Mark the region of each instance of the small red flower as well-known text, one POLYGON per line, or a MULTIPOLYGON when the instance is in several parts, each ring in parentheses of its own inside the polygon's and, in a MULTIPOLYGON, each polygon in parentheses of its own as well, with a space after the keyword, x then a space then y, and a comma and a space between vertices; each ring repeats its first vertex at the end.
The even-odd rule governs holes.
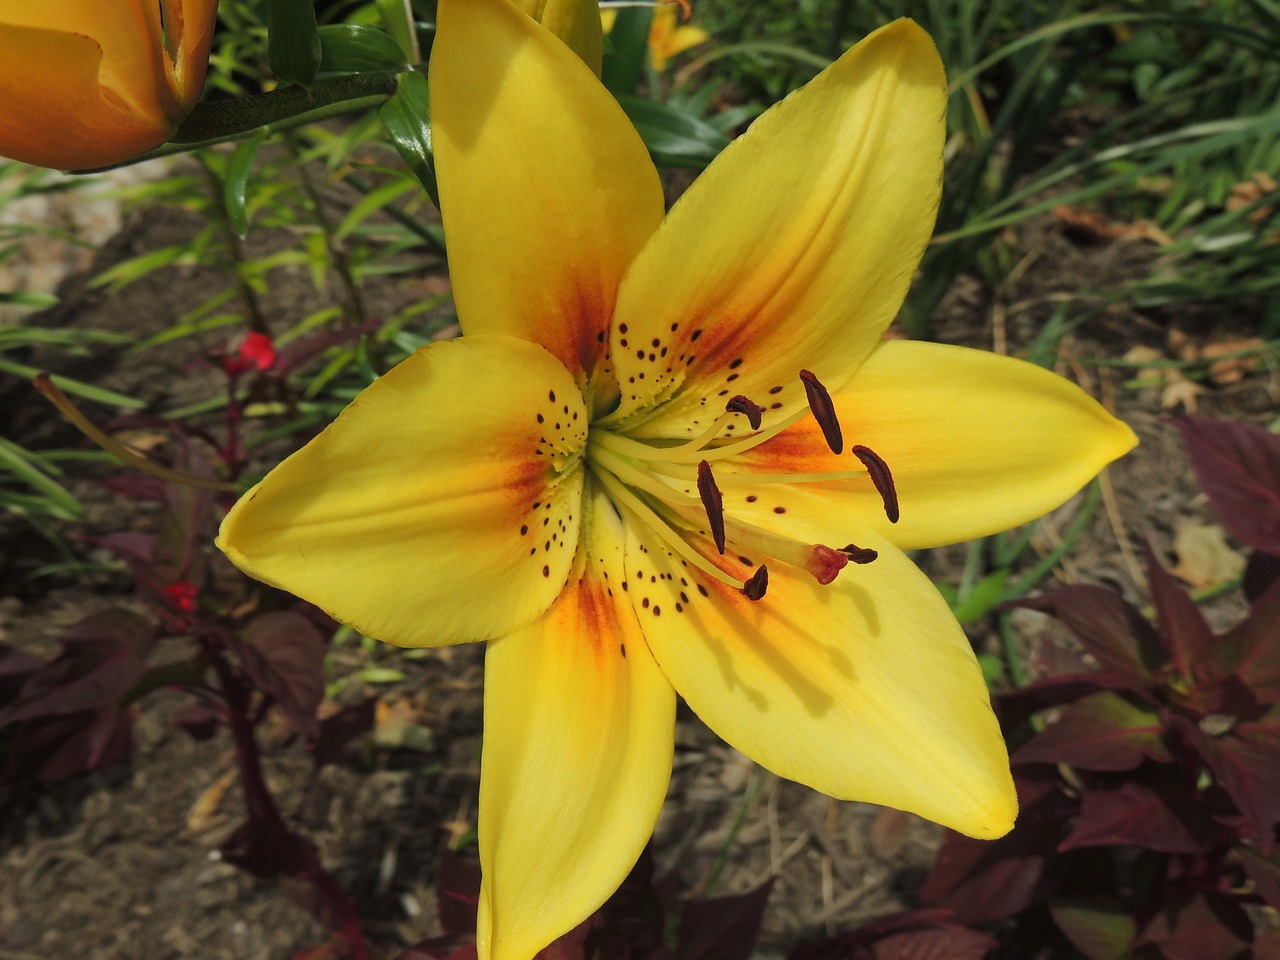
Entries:
POLYGON ((198 591, 195 585, 185 580, 163 586, 162 591, 174 610, 184 613, 193 613, 196 609, 198 591))
POLYGON ((277 354, 274 344, 270 336, 259 332, 250 332, 246 337, 234 354, 223 356, 223 364, 226 371, 233 378, 238 377, 252 369, 263 371, 270 369, 276 362, 277 354))

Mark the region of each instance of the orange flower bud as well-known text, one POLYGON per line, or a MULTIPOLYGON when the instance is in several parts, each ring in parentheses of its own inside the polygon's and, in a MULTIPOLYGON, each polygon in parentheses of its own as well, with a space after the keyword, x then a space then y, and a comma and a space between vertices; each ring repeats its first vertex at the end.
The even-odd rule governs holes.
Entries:
POLYGON ((166 142, 194 107, 202 89, 216 18, 217 0, 11 0, 0 0, 0 147, 0 155, 49 168, 84 169, 120 163, 166 142))

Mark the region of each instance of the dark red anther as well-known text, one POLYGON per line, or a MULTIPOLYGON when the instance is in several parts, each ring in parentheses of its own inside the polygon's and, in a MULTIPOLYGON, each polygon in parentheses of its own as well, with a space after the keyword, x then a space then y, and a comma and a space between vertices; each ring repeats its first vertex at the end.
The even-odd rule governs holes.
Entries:
POLYGON ((758 601, 765 596, 768 584, 768 574, 767 567, 762 564, 750 578, 746 580, 740 592, 753 601, 758 601))
POLYGON ((697 484, 698 492, 708 518, 715 544, 719 553, 724 554, 726 539, 722 496, 714 480, 709 464, 705 459, 698 463, 697 484))
POLYGON ((801 369, 800 375, 807 397, 809 407, 819 425, 832 452, 838 454, 843 451, 843 438, 833 402, 827 389, 810 371, 801 369))
POLYGON ((895 486, 891 472, 886 462, 877 454, 868 447, 856 444, 852 449, 853 454, 862 462, 882 499, 886 516, 892 524, 898 522, 900 514, 895 486))
POLYGON ((726 403, 726 412, 736 412, 744 414, 747 418, 752 429, 757 430, 761 428, 763 408, 743 395, 737 395, 726 403))
POLYGON ((852 543, 842 548, 840 552, 846 555, 850 562, 857 564, 865 564, 874 561, 878 556, 878 552, 870 548, 862 548, 852 543))

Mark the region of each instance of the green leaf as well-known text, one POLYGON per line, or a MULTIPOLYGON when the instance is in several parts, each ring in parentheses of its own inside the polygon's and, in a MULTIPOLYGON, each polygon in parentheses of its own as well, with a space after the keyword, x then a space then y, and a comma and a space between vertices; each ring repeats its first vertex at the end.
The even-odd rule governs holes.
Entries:
POLYGON ((704 167, 728 145, 729 139, 709 124, 697 117, 678 110, 668 105, 633 96, 619 96, 618 100, 644 141, 655 163, 662 166, 698 168, 704 167))
POLYGON ((5 468, 21 480, 37 490, 48 502, 41 512, 59 519, 71 520, 82 519, 84 515, 83 508, 76 498, 50 477, 34 462, 31 454, 15 443, 0 436, 0 468, 5 468))
POLYGON ((439 206, 431 138, 428 81, 424 75, 411 71, 400 75, 397 92, 379 108, 378 114, 401 156, 422 185, 435 205, 439 206))
POLYGON ((648 41, 653 12, 650 7, 629 7, 618 9, 613 26, 606 38, 606 50, 602 66, 602 79, 606 87, 617 97, 634 95, 639 87, 648 55, 648 41))
POLYGON ((1121 960, 1128 955, 1130 945, 1137 932, 1137 924, 1119 902, 1103 895, 1073 897, 1052 902, 1049 907, 1053 920, 1075 947, 1091 960, 1121 960))
MULTIPOLYGON (((116 392, 86 384, 58 375, 53 375, 50 380, 66 393, 109 405, 133 409, 140 409, 146 406, 145 402, 116 392)), ((43 371, 35 367, 0 359, 0 373, 7 373, 30 380, 43 371)))
POLYGON ((321 44, 312 0, 268 0, 268 62, 276 77, 285 82, 309 86, 314 79, 321 63, 321 44))
POLYGON ((960 623, 965 624, 990 612, 992 608, 1002 600, 1004 587, 1010 573, 1006 567, 995 571, 976 583, 963 599, 953 606, 953 612, 960 623))
POLYGON ((224 201, 230 226, 239 238, 244 239, 248 232, 248 217, 245 206, 245 200, 248 181, 257 153, 265 139, 267 130, 260 130, 247 140, 239 144, 233 152, 228 163, 224 183, 224 201))
POLYGON ((335 239, 341 240, 347 236, 361 224, 367 217, 389 205, 395 200, 416 186, 414 182, 407 178, 391 181, 365 195, 360 201, 356 203, 335 231, 335 239))
POLYGON ((415 65, 421 62, 421 55, 409 0, 376 0, 376 6, 387 31, 401 50, 406 61, 415 65))
POLYGON ((319 27, 321 46, 320 71, 327 73, 356 73, 374 71, 400 70, 408 65, 406 58, 396 41, 384 31, 376 27, 351 24, 332 24, 319 27))

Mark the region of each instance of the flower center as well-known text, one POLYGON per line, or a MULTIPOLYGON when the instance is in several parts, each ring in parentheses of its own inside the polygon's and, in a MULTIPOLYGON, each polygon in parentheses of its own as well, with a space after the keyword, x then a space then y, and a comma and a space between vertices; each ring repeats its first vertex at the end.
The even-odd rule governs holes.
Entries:
POLYGON ((604 487, 619 510, 654 532, 673 552, 716 579, 736 587, 751 600, 761 600, 768 587, 768 564, 752 562, 748 554, 806 569, 821 584, 829 584, 848 563, 867 563, 876 559, 876 551, 851 544, 838 549, 789 537, 726 514, 720 483, 734 489, 753 484, 795 484, 870 477, 880 495, 890 522, 898 520, 898 505, 892 475, 885 461, 864 445, 850 450, 860 466, 846 471, 782 474, 722 472, 718 483, 714 466, 764 444, 812 413, 833 456, 843 453, 843 435, 829 392, 810 371, 799 372, 809 405, 776 423, 764 424, 764 408, 742 395, 728 400, 724 412, 700 435, 684 442, 644 441, 594 425, 589 432, 586 459, 591 474, 604 487), (745 417, 751 433, 731 433, 731 424, 745 417))

